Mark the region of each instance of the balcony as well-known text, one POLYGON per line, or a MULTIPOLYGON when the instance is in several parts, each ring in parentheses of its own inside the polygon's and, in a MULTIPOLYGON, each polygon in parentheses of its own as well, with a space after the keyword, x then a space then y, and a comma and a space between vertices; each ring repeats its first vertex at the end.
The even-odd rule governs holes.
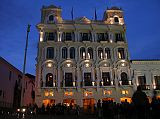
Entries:
POLYGON ((130 80, 124 81, 120 80, 119 83, 119 85, 132 85, 132 81, 130 80))

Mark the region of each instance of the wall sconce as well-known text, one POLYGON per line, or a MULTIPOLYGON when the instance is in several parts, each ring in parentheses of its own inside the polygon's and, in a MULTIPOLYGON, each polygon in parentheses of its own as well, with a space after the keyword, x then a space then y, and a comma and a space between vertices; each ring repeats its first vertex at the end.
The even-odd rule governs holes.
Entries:
POLYGON ((73 81, 73 85, 75 88, 75 81, 73 81))
POLYGON ((89 67, 89 63, 86 63, 85 66, 88 67, 89 67))
POLYGON ((122 85, 122 81, 120 79, 119 84, 122 85))
POLYGON ((50 68, 52 67, 52 63, 47 63, 47 67, 50 68))
POLYGON ((67 67, 70 67, 72 65, 69 63, 67 63, 67 67))
POLYGON ((130 81, 129 79, 129 85, 133 84, 132 83, 131 79, 130 81))
POLYGON ((104 82, 102 80, 101 83, 102 87, 104 84, 104 82))
POLYGON ((93 80, 92 82, 92 86, 95 86, 95 82, 93 80))
POLYGON ((113 85, 113 81, 111 81, 111 85, 113 85))

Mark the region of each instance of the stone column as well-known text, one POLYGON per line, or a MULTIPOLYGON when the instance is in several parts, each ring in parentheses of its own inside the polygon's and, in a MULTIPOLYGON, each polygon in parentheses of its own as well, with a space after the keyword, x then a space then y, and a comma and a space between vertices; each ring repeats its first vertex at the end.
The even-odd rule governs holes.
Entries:
POLYGON ((60 72, 61 70, 59 65, 58 67, 58 74, 57 79, 58 87, 59 89, 61 87, 60 82, 61 84, 61 79, 60 75, 61 73, 60 72))

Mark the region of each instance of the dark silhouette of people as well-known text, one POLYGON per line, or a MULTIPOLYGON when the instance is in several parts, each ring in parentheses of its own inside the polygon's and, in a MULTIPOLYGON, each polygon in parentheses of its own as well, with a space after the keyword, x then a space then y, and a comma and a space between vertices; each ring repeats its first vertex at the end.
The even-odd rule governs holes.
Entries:
POLYGON ((132 101, 135 107, 135 109, 137 113, 137 118, 140 119, 145 119, 145 114, 146 116, 145 112, 147 112, 145 110, 147 105, 148 99, 146 93, 142 91, 141 86, 138 86, 136 91, 134 93, 132 97, 132 101))

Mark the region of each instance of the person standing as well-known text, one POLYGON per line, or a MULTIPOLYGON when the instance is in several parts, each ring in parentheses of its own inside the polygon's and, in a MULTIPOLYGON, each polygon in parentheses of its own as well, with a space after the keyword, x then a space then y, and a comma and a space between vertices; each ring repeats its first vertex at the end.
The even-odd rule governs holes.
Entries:
POLYGON ((147 105, 148 99, 146 93, 142 91, 141 86, 138 86, 136 91, 134 93, 132 97, 132 101, 135 107, 135 108, 137 115, 138 119, 145 119, 145 113, 146 111, 145 110, 147 105))

